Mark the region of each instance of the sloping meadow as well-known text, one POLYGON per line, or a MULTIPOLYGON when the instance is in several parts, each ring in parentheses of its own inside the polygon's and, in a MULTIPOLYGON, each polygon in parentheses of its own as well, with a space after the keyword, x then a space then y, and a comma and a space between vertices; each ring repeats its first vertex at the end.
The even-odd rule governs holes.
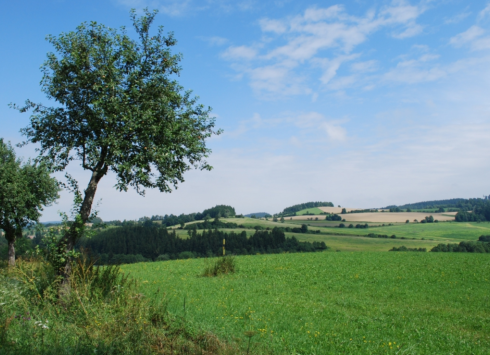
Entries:
POLYGON ((223 339, 236 343, 246 352, 248 348, 250 353, 303 354, 346 353, 406 353, 415 354, 453 353, 485 354, 490 347, 490 311, 488 307, 490 284, 490 258, 486 254, 429 253, 316 253, 244 256, 236 257, 237 273, 211 278, 200 276, 210 259, 183 260, 126 265, 121 268, 138 279, 141 293, 148 295, 165 293, 168 300, 168 310, 198 328, 216 334, 223 339))

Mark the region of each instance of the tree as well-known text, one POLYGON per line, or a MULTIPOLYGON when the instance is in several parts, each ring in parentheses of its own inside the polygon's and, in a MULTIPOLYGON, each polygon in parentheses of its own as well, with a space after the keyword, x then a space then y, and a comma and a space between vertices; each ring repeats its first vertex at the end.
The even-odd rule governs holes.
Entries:
POLYGON ((284 217, 281 216, 280 221, 282 223, 284 223, 284 217))
POLYGON ((22 239, 22 230, 29 225, 38 221, 44 206, 49 205, 57 199, 59 190, 58 182, 50 176, 50 172, 45 164, 34 164, 29 161, 23 165, 20 159, 16 159, 15 153, 11 145, 4 143, 3 139, 0 139, 0 228, 5 231, 5 237, 8 242, 8 260, 9 266, 15 266, 15 241, 22 239))
MULTIPOLYGON (((172 54, 170 48, 177 43, 172 33, 165 35, 161 26, 155 35, 149 32, 157 11, 150 12, 146 8, 144 16, 138 18, 132 9, 131 16, 138 38, 134 40, 128 36, 124 27, 118 31, 95 22, 83 23, 73 32, 63 33, 57 37, 51 35, 46 38, 54 47, 59 56, 49 52, 47 61, 43 65, 42 91, 51 99, 57 101, 57 106, 49 107, 27 101, 24 107, 12 106, 23 112, 33 109, 30 125, 22 130, 27 139, 25 143, 38 143, 40 147, 40 159, 51 162, 56 170, 63 171, 72 160, 79 160, 83 168, 92 174, 78 206, 78 216, 58 245, 66 252, 70 252, 83 233, 84 225, 91 215, 92 206, 99 182, 110 170, 116 175, 118 191, 126 191, 132 186, 139 194, 144 195, 144 188, 157 188, 162 192, 171 192, 179 183, 184 181, 183 174, 192 167, 203 170, 212 170, 206 159, 211 151, 206 146, 206 139, 222 132, 214 130, 215 119, 209 116, 211 109, 197 103, 197 98, 191 97, 191 91, 185 91, 172 76, 180 73, 181 54, 172 54)), ((68 261, 62 272, 65 282, 69 275, 70 267, 68 261)))
POLYGON ((347 212, 345 208, 342 208, 341 214, 346 214, 347 212))

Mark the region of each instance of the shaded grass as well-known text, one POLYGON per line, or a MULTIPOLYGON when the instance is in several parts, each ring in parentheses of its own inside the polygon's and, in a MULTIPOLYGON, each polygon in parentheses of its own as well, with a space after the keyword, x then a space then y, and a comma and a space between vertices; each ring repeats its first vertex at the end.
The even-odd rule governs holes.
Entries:
POLYGON ((278 354, 319 354, 332 353, 367 354, 396 353, 419 354, 487 354, 490 347, 490 311, 487 306, 490 299, 490 259, 487 255, 449 253, 309 253, 236 257, 239 272, 219 278, 202 278, 198 276, 204 265, 204 260, 183 260, 161 263, 127 265, 122 268, 143 281, 139 290, 148 294, 159 288, 167 290, 169 297, 168 310, 175 314, 183 314, 182 299, 187 298, 186 317, 194 323, 227 339, 233 339, 247 347, 247 332, 254 332, 251 354, 267 351, 278 354))

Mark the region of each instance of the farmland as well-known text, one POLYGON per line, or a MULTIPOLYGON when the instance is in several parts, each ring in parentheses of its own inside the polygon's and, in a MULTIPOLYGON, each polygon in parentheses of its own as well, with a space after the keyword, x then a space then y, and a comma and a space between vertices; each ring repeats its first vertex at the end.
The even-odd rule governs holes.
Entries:
MULTIPOLYGON (((302 234, 286 232, 286 237, 294 236, 302 241, 322 241, 334 250, 349 251, 387 251, 393 247, 403 246, 414 248, 425 248, 429 249, 440 243, 458 243, 462 241, 476 241, 480 235, 490 235, 490 222, 478 222, 461 223, 453 222, 429 223, 402 223, 384 224, 369 222, 369 228, 364 229, 352 228, 338 228, 339 222, 335 222, 320 220, 291 220, 287 217, 284 223, 274 222, 270 220, 246 218, 227 218, 221 220, 242 225, 244 228, 222 230, 229 232, 233 231, 237 232, 246 231, 248 235, 252 235, 255 231, 254 227, 271 228, 278 227, 287 228, 293 228, 305 223, 309 228, 309 233, 302 234), (367 236, 370 234, 390 236, 394 235, 398 238, 372 238, 367 236), (320 233, 313 233, 319 229, 320 233)), ((187 231, 177 229, 177 233, 183 237, 187 236, 187 231)))
POLYGON ((206 278, 199 276, 209 260, 197 259, 127 265, 122 268, 139 280, 141 292, 148 296, 159 290, 167 294, 169 312, 184 317, 194 327, 215 333, 220 337, 239 344, 245 350, 248 340, 244 333, 251 330, 252 353, 272 352, 278 354, 368 353, 408 353, 413 354, 456 353, 484 354, 490 346, 490 314, 488 302, 490 259, 483 254, 395 253, 326 253, 243 256, 236 258, 238 273, 215 278, 206 278))

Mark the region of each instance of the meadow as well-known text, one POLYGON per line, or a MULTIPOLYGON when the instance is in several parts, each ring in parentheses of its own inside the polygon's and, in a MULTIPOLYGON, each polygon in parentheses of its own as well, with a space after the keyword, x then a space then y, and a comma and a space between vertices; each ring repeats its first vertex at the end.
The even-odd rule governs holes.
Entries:
POLYGON ((211 332, 223 339, 237 344, 245 351, 250 340, 250 353, 297 354, 323 354, 327 353, 372 354, 396 353, 403 354, 487 354, 490 347, 490 311, 487 306, 490 299, 490 259, 484 254, 442 253, 383 253, 369 252, 347 253, 326 252, 322 253, 265 255, 235 257, 238 271, 234 274, 211 278, 199 276, 211 260, 197 259, 125 265, 121 268, 138 279, 140 292, 149 296, 159 291, 165 293, 169 311, 176 316, 180 316, 192 327, 211 332))

